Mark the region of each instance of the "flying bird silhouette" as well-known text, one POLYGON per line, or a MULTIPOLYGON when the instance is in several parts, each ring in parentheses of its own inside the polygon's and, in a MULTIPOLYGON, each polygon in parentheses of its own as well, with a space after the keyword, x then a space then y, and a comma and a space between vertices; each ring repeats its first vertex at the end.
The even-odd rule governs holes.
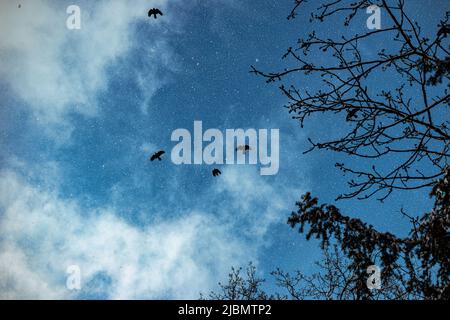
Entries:
POLYGON ((153 14, 154 19, 156 19, 158 14, 162 16, 163 16, 163 13, 157 8, 153 8, 148 11, 148 17, 151 17, 153 14))
POLYGON ((215 167, 212 171, 213 176, 215 177, 221 175, 221 171, 218 169, 216 168, 215 167))
POLYGON ((246 144, 244 145, 239 145, 236 149, 236 151, 241 151, 245 153, 247 151, 251 150, 250 146, 246 144))
POLYGON ((350 121, 355 118, 358 118, 357 111, 358 113, 358 109, 354 108, 355 109, 351 109, 347 110, 346 121, 350 121))
POLYGON ((150 157, 150 161, 153 161, 157 159, 160 161, 162 160, 161 157, 165 152, 166 151, 161 150, 156 152, 150 157))

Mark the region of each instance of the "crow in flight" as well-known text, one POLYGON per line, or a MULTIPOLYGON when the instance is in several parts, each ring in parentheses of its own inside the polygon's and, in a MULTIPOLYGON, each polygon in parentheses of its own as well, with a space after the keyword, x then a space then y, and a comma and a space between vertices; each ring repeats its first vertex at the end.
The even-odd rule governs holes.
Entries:
POLYGON ((159 161, 163 160, 161 158, 161 156, 166 152, 162 150, 155 152, 150 158, 151 161, 155 161, 153 160, 158 159, 159 161))
POLYGON ((239 145, 236 149, 236 151, 241 151, 245 153, 247 151, 251 150, 250 146, 246 144, 244 145, 239 145))
POLYGON ((212 173, 214 177, 219 176, 221 173, 222 172, 218 169, 216 168, 212 170, 212 173))
POLYGON ((163 14, 160 10, 156 8, 153 8, 148 11, 148 17, 154 16, 154 19, 156 19, 158 14, 162 16, 163 16, 163 14))
POLYGON ((355 118, 358 118, 357 111, 358 113, 358 109, 354 108, 355 109, 351 109, 347 110, 347 112, 346 121, 350 121, 355 118))

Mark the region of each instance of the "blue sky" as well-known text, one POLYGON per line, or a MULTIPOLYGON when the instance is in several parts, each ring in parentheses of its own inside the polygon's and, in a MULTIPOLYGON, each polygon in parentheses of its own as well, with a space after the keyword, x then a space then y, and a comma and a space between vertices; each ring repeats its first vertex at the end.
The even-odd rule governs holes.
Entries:
MULTIPOLYGON (((331 119, 313 119, 304 129, 281 107, 285 102, 276 85, 270 85, 249 73, 250 65, 270 70, 284 67, 280 59, 285 49, 314 28, 332 36, 365 31, 366 15, 363 11, 347 29, 340 20, 333 20, 317 27, 308 23, 309 3, 298 18, 291 22, 286 19, 293 1, 169 1, 136 1, 131 5, 118 1, 19 1, 1 1, 0 15, 0 196, 0 298, 197 298, 200 291, 207 292, 226 277, 230 267, 253 261, 263 277, 276 267, 313 271, 312 263, 321 257, 316 242, 309 242, 288 227, 286 220, 301 194, 309 190, 323 202, 332 202, 346 187, 346 179, 334 167, 334 162, 361 163, 335 154, 320 152, 304 155, 308 136, 324 138, 340 132, 331 119), (253 128, 280 128, 280 170, 276 176, 260 176, 258 166, 221 166, 222 175, 215 179, 211 174, 212 167, 204 165, 175 165, 170 162, 171 132, 179 127, 193 130, 193 120, 202 120, 204 128, 253 128), (70 291, 65 287, 66 267, 79 264, 82 277, 82 290, 70 291), (81 30, 69 30, 65 27, 66 7, 76 3, 81 9, 81 30), (149 163, 148 156, 159 148, 167 151, 164 161, 149 163), (160 7, 165 14, 156 20, 146 18, 148 6, 160 7)), ((410 227, 398 210, 403 207, 418 214, 432 205, 423 191, 407 193, 395 193, 383 204, 376 201, 341 201, 337 204, 346 214, 362 218, 381 229, 404 235, 410 227)), ((411 12, 420 12, 421 22, 433 28, 444 14, 444 1, 409 1, 411 12)), ((321 82, 298 78, 301 88, 318 88, 321 82)), ((399 79, 382 79, 397 84, 399 79)))

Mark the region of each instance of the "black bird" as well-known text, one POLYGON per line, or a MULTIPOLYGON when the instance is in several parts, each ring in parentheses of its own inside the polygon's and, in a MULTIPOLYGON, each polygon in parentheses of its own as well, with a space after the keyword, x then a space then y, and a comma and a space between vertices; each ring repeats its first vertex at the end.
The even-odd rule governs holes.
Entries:
POLYGON ((161 150, 156 152, 150 157, 150 161, 155 161, 153 160, 158 159, 160 161, 162 160, 161 157, 165 152, 166 151, 161 150))
POLYGON ((148 11, 148 17, 154 16, 154 19, 156 19, 158 14, 162 16, 163 16, 163 13, 157 8, 153 8, 148 11))
POLYGON ((214 177, 221 175, 221 171, 218 169, 216 168, 212 170, 212 173, 214 177))
POLYGON ((246 144, 244 145, 239 145, 236 149, 236 151, 241 151, 245 153, 247 151, 251 150, 250 146, 246 144))
POLYGON ((347 110, 347 112, 346 121, 350 121, 355 118, 358 118, 357 111, 358 113, 358 109, 356 108, 352 109, 347 110))

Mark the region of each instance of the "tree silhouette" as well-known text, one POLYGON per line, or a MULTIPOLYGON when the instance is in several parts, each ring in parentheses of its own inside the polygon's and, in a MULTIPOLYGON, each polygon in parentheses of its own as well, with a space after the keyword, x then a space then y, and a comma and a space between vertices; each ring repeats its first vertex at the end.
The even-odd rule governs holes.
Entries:
POLYGON ((248 300, 267 299, 327 299, 331 300, 342 299, 417 299, 450 300, 450 168, 446 168, 444 177, 432 188, 431 196, 435 198, 435 203, 432 211, 423 215, 420 219, 411 219, 412 229, 407 237, 401 238, 387 232, 381 232, 360 220, 343 215, 334 205, 319 205, 317 198, 312 197, 310 193, 305 194, 297 204, 298 210, 292 213, 288 221, 292 228, 298 227, 299 232, 305 234, 308 241, 312 236, 320 240, 325 259, 317 263, 318 271, 310 276, 298 271, 293 275, 278 269, 272 273, 279 288, 284 290, 280 293, 268 293, 263 290, 264 279, 256 278, 256 269, 251 263, 246 270, 246 276, 241 274, 242 269, 232 269, 227 284, 220 284, 221 293, 210 292, 209 298, 216 299, 248 300), (367 283, 368 277, 367 268, 372 265, 379 265, 381 270, 381 290, 369 289, 367 283))
POLYGON ((219 283, 220 291, 218 292, 211 291, 208 296, 203 296, 201 293, 201 299, 226 300, 261 300, 274 299, 277 297, 269 295, 261 288, 265 280, 257 277, 256 272, 256 267, 250 262, 245 271, 245 275, 242 275, 243 267, 237 268, 233 267, 228 276, 228 283, 219 283))
MULTIPOLYGON (((315 142, 310 139, 311 147, 307 152, 317 149, 325 149, 375 161, 379 159, 393 164, 389 168, 371 165, 369 169, 351 168, 340 162, 335 165, 345 173, 354 174, 357 178, 349 180, 350 192, 343 194, 337 198, 366 198, 376 195, 382 201, 395 189, 409 190, 432 186, 441 176, 450 156, 449 105, 450 98, 448 91, 450 63, 448 35, 450 28, 447 13, 432 35, 424 35, 421 27, 407 14, 404 1, 333 0, 321 5, 311 15, 311 22, 322 22, 334 16, 344 16, 344 26, 348 26, 358 13, 375 4, 384 12, 383 23, 386 28, 372 31, 363 26, 364 33, 332 39, 320 36, 314 31, 286 51, 282 58, 287 66, 281 70, 268 72, 251 67, 251 72, 266 79, 268 83, 280 82, 281 93, 288 98, 287 110, 304 126, 310 117, 316 114, 335 118, 344 132, 339 136, 325 141, 315 142), (315 77, 323 78, 321 88, 313 91, 300 88, 295 84, 315 77), (361 48, 375 48, 370 52, 361 48)), ((305 0, 296 0, 288 19, 294 19, 305 0)))
MULTIPOLYGON (((269 299, 286 300, 304 300, 308 299, 329 300, 353 300, 357 298, 357 291, 354 290, 358 280, 347 267, 349 262, 337 245, 330 247, 326 247, 323 253, 323 259, 315 263, 317 270, 314 274, 308 275, 298 270, 291 274, 278 268, 270 274, 279 292, 270 293, 262 287, 267 280, 257 277, 257 272, 255 266, 250 262, 244 273, 242 268, 233 268, 226 283, 219 283, 219 291, 216 292, 212 291, 207 296, 201 295, 201 299, 226 300, 265 300, 269 299)), ((408 294, 402 282, 393 282, 390 278, 389 281, 384 281, 384 285, 379 290, 373 291, 369 299, 403 299, 407 296, 411 297, 413 294, 408 294)))
POLYGON ((347 267, 355 278, 354 292, 356 299, 366 299, 371 297, 372 293, 366 285, 367 273, 367 267, 371 265, 380 265, 382 270, 381 277, 390 283, 405 285, 404 297, 416 297, 426 299, 450 299, 450 169, 446 168, 444 177, 433 187, 431 194, 435 199, 435 204, 432 211, 424 215, 419 219, 412 219, 413 227, 408 237, 404 238, 399 238, 387 232, 380 232, 358 219, 350 218, 341 214, 338 208, 332 205, 318 205, 318 200, 308 193, 303 196, 301 201, 297 203, 298 211, 292 214, 288 221, 292 227, 299 226, 299 231, 306 234, 307 239, 313 236, 321 240, 322 248, 328 247, 331 238, 338 243, 342 251, 349 260, 347 267), (309 225, 309 230, 305 230, 305 225, 309 225))
MULTIPOLYGON (((448 93, 450 62, 448 36, 450 32, 448 11, 434 32, 426 34, 405 9, 405 1, 333 0, 320 5, 311 15, 311 22, 323 22, 334 16, 344 17, 344 26, 349 26, 357 14, 371 5, 376 5, 385 13, 383 23, 385 28, 333 39, 321 36, 315 30, 288 49, 282 58, 286 63, 286 68, 269 72, 251 67, 251 72, 266 79, 268 83, 279 82, 281 91, 288 101, 286 108, 303 127, 314 114, 333 117, 344 131, 339 137, 319 142, 310 139, 311 147, 307 152, 317 149, 324 149, 370 160, 372 164, 369 169, 351 168, 340 162, 335 165, 345 173, 356 175, 349 182, 350 192, 339 195, 337 199, 348 198, 366 199, 376 195, 381 202, 395 190, 410 190, 428 187, 435 201, 433 211, 414 218, 403 212, 410 220, 412 227, 407 237, 399 237, 387 232, 381 232, 360 220, 343 215, 335 205, 319 204, 318 199, 307 193, 296 203, 297 209, 288 220, 289 225, 305 235, 307 240, 313 237, 320 240, 325 259, 318 263, 318 271, 310 276, 298 271, 293 274, 278 269, 271 273, 282 292, 270 294, 263 290, 264 279, 257 278, 255 266, 249 265, 244 276, 241 269, 233 269, 226 284, 220 284, 221 293, 210 293, 209 297, 216 299, 434 299, 450 300, 450 168, 448 164, 450 153, 449 103, 450 97, 448 93), (381 270, 381 290, 369 289, 367 267, 377 265, 381 270), (322 88, 315 91, 299 88, 297 82, 315 77, 322 80, 322 88), (374 53, 360 48, 375 47, 380 46, 374 53), (375 164, 379 160, 383 161, 381 168, 375 164), (391 83, 382 80, 390 79, 391 83)), ((306 0, 296 0, 288 18, 293 21, 306 0)))

